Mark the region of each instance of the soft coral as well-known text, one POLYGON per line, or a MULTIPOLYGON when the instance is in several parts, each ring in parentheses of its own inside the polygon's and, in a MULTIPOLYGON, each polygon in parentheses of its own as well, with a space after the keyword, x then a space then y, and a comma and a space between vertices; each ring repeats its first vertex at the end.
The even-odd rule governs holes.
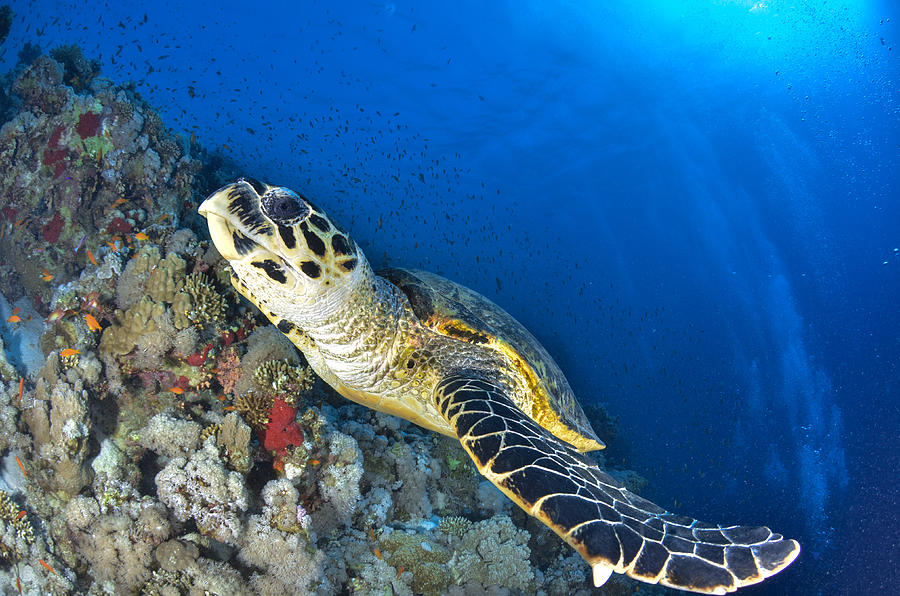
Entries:
POLYGON ((269 421, 263 434, 263 445, 265 449, 276 452, 280 456, 284 455, 288 446, 298 446, 302 444, 304 439, 302 431, 295 421, 296 409, 278 397, 272 406, 269 417, 269 421))

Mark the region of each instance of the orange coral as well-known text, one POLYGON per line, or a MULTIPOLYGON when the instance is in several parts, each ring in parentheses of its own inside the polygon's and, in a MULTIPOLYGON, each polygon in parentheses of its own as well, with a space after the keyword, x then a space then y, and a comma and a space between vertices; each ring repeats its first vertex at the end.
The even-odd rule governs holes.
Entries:
POLYGON ((216 360, 217 380, 221 385, 225 394, 233 392, 235 384, 242 376, 239 357, 235 348, 227 348, 220 353, 216 360))

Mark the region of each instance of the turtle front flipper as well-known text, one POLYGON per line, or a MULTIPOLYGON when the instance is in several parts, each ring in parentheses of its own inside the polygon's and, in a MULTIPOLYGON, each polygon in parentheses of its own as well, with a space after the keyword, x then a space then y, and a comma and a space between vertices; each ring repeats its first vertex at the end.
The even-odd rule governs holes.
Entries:
POLYGON ((764 527, 711 525, 670 513, 626 489, 584 455, 556 438, 519 410, 500 386, 464 373, 445 378, 435 388, 435 405, 453 428, 480 472, 525 511, 542 521, 579 552, 592 567, 595 586, 601 586, 614 571, 642 581, 700 593, 723 594, 760 581, 780 571, 792 562, 801 549, 796 541, 788 540, 764 527))

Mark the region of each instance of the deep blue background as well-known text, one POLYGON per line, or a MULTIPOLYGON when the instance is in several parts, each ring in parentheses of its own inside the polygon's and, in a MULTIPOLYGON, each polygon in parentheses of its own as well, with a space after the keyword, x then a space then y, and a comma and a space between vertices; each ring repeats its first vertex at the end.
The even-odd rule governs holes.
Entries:
POLYGON ((637 3, 453 2, 444 7, 375 2, 221 3, 185 7, 184 3, 12 2, 18 19, 1 55, 7 69, 25 40, 49 47, 76 42, 117 82, 132 80, 172 127, 234 157, 252 176, 299 189, 344 222, 375 263, 429 268, 479 290, 525 322, 557 358, 583 402, 602 399, 619 419, 621 436, 610 445, 609 458, 645 473, 651 482, 646 495, 663 505, 710 521, 764 523, 803 542, 804 551, 791 570, 746 594, 882 594, 897 590, 900 489, 900 308, 900 115, 897 8, 891 2, 655 1, 637 3))

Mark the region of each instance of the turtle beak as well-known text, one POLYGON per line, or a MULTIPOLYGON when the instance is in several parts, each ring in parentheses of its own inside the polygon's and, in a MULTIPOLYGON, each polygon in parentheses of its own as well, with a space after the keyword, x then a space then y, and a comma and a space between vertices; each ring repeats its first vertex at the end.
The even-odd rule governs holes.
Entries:
POLYGON ((228 195, 229 191, 233 185, 228 185, 212 193, 200 206, 198 210, 199 214, 206 218, 211 238, 218 252, 228 261, 239 259, 239 254, 234 243, 234 232, 229 222, 231 215, 228 208, 229 204, 228 195))

